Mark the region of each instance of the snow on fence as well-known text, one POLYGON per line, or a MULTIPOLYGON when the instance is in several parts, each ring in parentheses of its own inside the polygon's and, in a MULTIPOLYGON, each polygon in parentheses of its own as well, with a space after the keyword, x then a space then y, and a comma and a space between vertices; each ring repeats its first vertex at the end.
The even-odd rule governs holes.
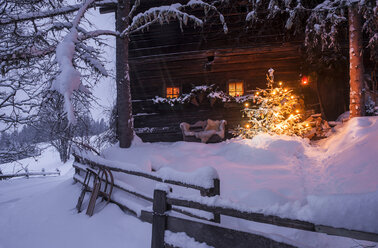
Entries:
POLYGON ((200 190, 201 196, 189 197, 178 195, 171 192, 171 188, 162 184, 158 184, 153 197, 137 191, 131 186, 117 180, 114 181, 114 187, 142 199, 153 203, 153 211, 142 210, 139 214, 130 207, 133 203, 112 196, 110 201, 133 213, 143 221, 152 223, 152 248, 169 247, 173 245, 163 241, 167 231, 178 233, 184 232, 197 241, 216 247, 231 247, 236 243, 241 247, 294 247, 294 246, 273 240, 264 236, 231 229, 206 222, 186 219, 173 215, 169 209, 199 219, 219 223, 221 215, 257 222, 307 231, 362 240, 378 242, 378 234, 360 231, 315 224, 309 222, 260 213, 221 198, 220 193, 220 181, 216 173, 209 173, 208 180, 193 180, 196 175, 191 178, 179 172, 173 171, 166 171, 162 174, 155 172, 146 172, 132 165, 107 160, 86 152, 74 153, 75 160, 73 166, 75 170, 74 180, 83 184, 84 180, 80 175, 80 171, 86 172, 87 168, 105 168, 113 171, 146 178, 159 182, 200 190), (213 213, 213 218, 203 217, 198 214, 203 211, 213 213), (174 180, 175 176, 180 179, 174 180))
POLYGON ((212 197, 188 197, 176 195, 167 190, 157 188, 154 192, 153 212, 142 210, 141 219, 148 222, 152 222, 152 248, 159 248, 167 245, 164 239, 164 232, 169 231, 177 233, 184 232, 189 236, 194 238, 197 242, 203 242, 210 246, 219 247, 232 247, 233 244, 238 244, 238 247, 293 247, 293 246, 275 241, 263 236, 230 229, 222 227, 213 224, 184 219, 173 215, 168 211, 173 205, 205 211, 212 212, 215 214, 233 217, 246 220, 307 231, 362 240, 378 242, 378 234, 360 231, 315 224, 305 221, 282 218, 277 216, 254 212, 223 199, 218 196, 212 197))
MULTIPOLYGON (((160 182, 192 189, 198 190, 202 196, 212 197, 220 194, 220 185, 217 173, 214 169, 207 168, 206 171, 199 171, 199 173, 206 174, 205 178, 197 173, 192 174, 175 171, 171 169, 165 170, 161 173, 157 172, 146 172, 133 165, 108 160, 84 151, 74 151, 73 155, 75 158, 73 165, 75 171, 74 180, 83 184, 85 179, 80 175, 80 171, 86 173, 87 168, 106 168, 113 172, 125 173, 125 174, 137 176, 160 182)), ((114 187, 120 190, 144 200, 151 202, 153 202, 153 198, 146 194, 135 190, 134 187, 114 178, 114 187)), ((178 207, 171 209, 177 212, 193 217, 219 223, 220 219, 220 215, 210 213, 211 216, 195 211, 190 212, 178 207)), ((133 213, 137 216, 141 214, 132 206, 132 203, 128 203, 113 195, 111 197, 111 201, 121 207, 133 213)))
POLYGON ((15 177, 24 177, 28 178, 31 176, 43 176, 56 175, 60 175, 60 173, 59 169, 55 169, 57 170, 55 171, 46 172, 45 169, 43 169, 39 172, 35 171, 31 171, 27 170, 26 171, 22 173, 8 174, 0 174, 0 180, 7 179, 15 177))

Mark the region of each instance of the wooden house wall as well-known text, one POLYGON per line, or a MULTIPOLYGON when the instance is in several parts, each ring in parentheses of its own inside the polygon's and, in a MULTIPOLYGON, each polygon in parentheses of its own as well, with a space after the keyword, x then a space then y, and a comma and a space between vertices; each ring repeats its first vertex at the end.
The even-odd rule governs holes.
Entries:
POLYGON ((294 87, 298 84, 302 61, 300 49, 301 42, 283 42, 280 33, 272 34, 258 34, 252 30, 247 31, 243 21, 244 13, 228 13, 227 18, 234 18, 227 35, 222 32, 222 28, 216 18, 202 29, 195 29, 186 26, 182 32, 178 23, 174 22, 168 25, 155 25, 148 31, 131 35, 129 55, 130 54, 131 87, 133 103, 134 126, 138 135, 145 141, 175 141, 182 140, 179 124, 183 122, 194 123, 199 120, 214 119, 227 119, 229 130, 242 122, 241 106, 236 104, 229 104, 225 107, 221 106, 212 107, 205 103, 199 107, 192 105, 177 110, 163 109, 150 100, 156 96, 164 96, 165 86, 179 86, 182 93, 189 93, 193 86, 215 84, 226 93, 228 80, 244 80, 246 92, 266 85, 266 73, 269 68, 274 68, 277 81, 283 80, 288 87, 294 87))

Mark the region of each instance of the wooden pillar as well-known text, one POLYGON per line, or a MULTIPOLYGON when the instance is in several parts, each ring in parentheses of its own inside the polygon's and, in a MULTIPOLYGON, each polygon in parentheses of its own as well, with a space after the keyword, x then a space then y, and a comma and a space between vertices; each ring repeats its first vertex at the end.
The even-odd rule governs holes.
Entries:
MULTIPOLYGON (((116 41, 116 76, 117 98, 116 102, 117 114, 117 126, 116 130, 118 139, 120 143, 120 148, 130 148, 133 137, 133 122, 132 115, 131 96, 130 85, 129 66, 128 61, 129 55, 128 51, 129 47, 129 37, 127 36, 123 38, 117 36, 116 41)), ((116 15, 116 30, 120 33, 127 28, 129 24, 130 0, 118 0, 116 15)))
POLYGON ((362 31, 361 18, 358 12, 357 4, 351 4, 348 9, 349 23, 349 44, 350 66, 350 118, 361 116, 365 116, 365 105, 364 86, 363 75, 364 71, 363 62, 362 49, 363 51, 362 38, 362 31))
POLYGON ((164 239, 166 227, 166 217, 165 213, 168 209, 169 208, 167 202, 167 192, 160 190, 156 189, 154 192, 153 211, 152 233, 151 248, 164 248, 164 239))

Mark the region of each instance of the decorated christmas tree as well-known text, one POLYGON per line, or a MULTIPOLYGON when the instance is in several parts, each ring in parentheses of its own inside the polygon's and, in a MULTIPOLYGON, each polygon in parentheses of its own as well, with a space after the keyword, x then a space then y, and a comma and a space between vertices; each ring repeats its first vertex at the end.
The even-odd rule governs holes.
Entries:
POLYGON ((283 82, 278 82, 278 85, 274 81, 274 69, 269 69, 267 76, 267 89, 259 89, 256 91, 252 102, 245 102, 243 113, 243 117, 248 117, 248 122, 244 127, 240 126, 236 133, 244 138, 251 138, 260 133, 295 135, 302 136, 308 132, 311 128, 309 123, 303 122, 304 115, 303 101, 294 94, 292 90, 285 88, 283 82))

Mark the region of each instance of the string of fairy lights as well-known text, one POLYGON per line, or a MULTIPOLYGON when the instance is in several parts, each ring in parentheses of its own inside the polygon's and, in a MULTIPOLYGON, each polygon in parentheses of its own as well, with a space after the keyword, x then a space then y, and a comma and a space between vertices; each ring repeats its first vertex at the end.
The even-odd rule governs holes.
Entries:
POLYGON ((311 130, 311 125, 307 122, 303 121, 304 115, 304 105, 302 100, 289 89, 284 87, 284 84, 281 80, 274 88, 274 78, 267 75, 267 89, 258 89, 255 93, 252 102, 244 102, 243 116, 248 119, 247 123, 243 126, 239 126, 235 134, 240 135, 244 138, 251 138, 260 133, 266 133, 284 135, 294 135, 303 136, 311 130))

